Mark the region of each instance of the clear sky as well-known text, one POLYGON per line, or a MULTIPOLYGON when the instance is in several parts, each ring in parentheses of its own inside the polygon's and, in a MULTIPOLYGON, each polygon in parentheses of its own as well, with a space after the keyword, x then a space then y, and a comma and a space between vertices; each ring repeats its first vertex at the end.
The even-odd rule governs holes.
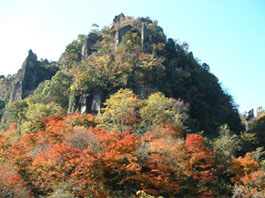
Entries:
POLYGON ((0 0, 0 74, 14 74, 21 66, 30 48, 37 54, 39 58, 46 58, 50 60, 57 60, 66 47, 72 40, 76 39, 78 34, 88 34, 93 23, 97 23, 101 28, 112 23, 114 16, 123 12, 126 16, 143 17, 149 16, 152 20, 157 20, 159 25, 163 28, 167 37, 187 42, 195 57, 208 64, 211 72, 217 76, 225 91, 233 96, 235 103, 239 105, 240 112, 261 106, 265 107, 265 24, 265 0, 159 0, 46 0, 0 0))

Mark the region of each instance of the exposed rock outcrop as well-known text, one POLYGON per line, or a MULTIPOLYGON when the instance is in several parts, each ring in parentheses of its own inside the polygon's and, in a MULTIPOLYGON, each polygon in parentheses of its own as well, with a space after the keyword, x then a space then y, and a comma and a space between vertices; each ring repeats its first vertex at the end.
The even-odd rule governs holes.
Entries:
POLYGON ((87 104, 87 102, 88 100, 85 94, 82 94, 80 97, 79 101, 80 105, 80 112, 83 114, 87 112, 87 107, 88 109, 87 104))
POLYGON ((71 96, 73 97, 69 99, 74 101, 69 102, 70 107, 69 105, 68 113, 79 112, 83 113, 82 114, 86 113, 90 113, 94 115, 96 115, 100 112, 101 106, 104 101, 106 98, 105 93, 103 89, 99 87, 96 87, 92 92, 92 93, 88 95, 86 94, 82 94, 78 96, 71 96))
POLYGON ((127 25, 123 27, 118 30, 115 34, 115 47, 117 47, 121 42, 123 37, 126 33, 132 29, 131 25, 127 25))
POLYGON ((104 93, 103 89, 102 89, 98 87, 99 88, 95 88, 93 94, 92 104, 91 108, 91 112, 93 115, 97 115, 100 111, 101 107, 104 97, 104 93))
POLYGON ((125 19, 125 15, 122 13, 114 17, 113 22, 113 26, 116 25, 121 26, 124 19, 125 19))
POLYGON ((44 66, 42 63, 37 60, 37 55, 32 52, 32 50, 29 50, 28 55, 23 64, 22 63, 22 67, 17 73, 16 77, 11 85, 10 97, 9 102, 10 103, 14 101, 22 99, 28 96, 39 84, 41 82, 44 80, 52 79, 51 78, 58 70, 57 66, 47 64, 47 62, 44 66))
MULTIPOLYGON (((141 40, 141 49, 145 52, 151 54, 155 54, 153 49, 153 45, 162 41, 156 39, 157 35, 153 35, 157 32, 159 33, 161 37, 165 37, 162 28, 154 24, 153 21, 148 18, 140 18, 134 19, 130 17, 127 17, 122 13, 114 17, 110 33, 110 35, 114 41, 114 45, 115 49, 117 49, 125 35, 129 32, 136 33, 141 40)), ((98 87, 91 92, 89 97, 85 94, 81 94, 78 96, 73 96, 69 105, 68 112, 72 112, 91 113, 95 115, 100 112, 100 109, 104 100, 104 93, 102 88, 98 87)), ((95 33, 90 33, 86 39, 83 45, 81 53, 81 60, 84 60, 92 54, 92 53, 97 51, 96 45, 100 41, 102 41, 102 37, 95 33)))
POLYGON ((97 42, 97 41, 101 41, 102 39, 102 37, 95 33, 90 33, 87 38, 86 38, 82 48, 81 57, 82 60, 86 59, 86 58, 94 52, 97 50, 95 49, 94 46, 97 42))
MULTIPOLYGON (((136 18, 138 19, 134 20, 131 18, 125 17, 123 13, 114 17, 112 28, 112 35, 114 35, 115 39, 115 49, 121 43, 122 39, 127 32, 129 31, 136 32, 139 36, 141 39, 141 46, 143 51, 149 53, 153 53, 152 45, 156 43, 157 41, 153 38, 152 31, 146 27, 148 26, 146 25, 153 23, 151 19, 145 18, 136 18), (130 21, 134 21, 132 25, 130 21)), ((156 31, 164 35, 162 27, 156 26, 156 31)))

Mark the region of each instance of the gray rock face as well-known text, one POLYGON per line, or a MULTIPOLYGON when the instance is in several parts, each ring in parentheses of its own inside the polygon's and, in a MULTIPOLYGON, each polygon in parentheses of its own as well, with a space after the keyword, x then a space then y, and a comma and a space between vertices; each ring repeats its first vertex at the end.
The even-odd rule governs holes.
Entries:
POLYGON ((249 110, 246 116, 246 121, 250 121, 254 119, 255 118, 254 113, 254 109, 250 109, 252 110, 249 110))
POLYGON ((121 26, 122 21, 125 19, 125 15, 122 13, 116 16, 115 17, 113 20, 113 26, 115 24, 121 26))
POLYGON ((115 34, 115 40, 116 44, 115 42, 115 47, 116 47, 121 43, 122 39, 127 32, 130 31, 132 27, 129 25, 127 25, 118 30, 115 34))
POLYGON ((80 98, 79 102, 80 100, 80 112, 83 114, 87 112, 87 97, 85 95, 81 95, 80 98))
POLYGON ((262 106, 261 106, 257 108, 256 113, 257 111, 257 116, 259 116, 262 112, 263 114, 263 110, 262 106))
POLYGON ((84 43, 82 48, 81 55, 81 59, 83 60, 85 59, 94 52, 97 51, 92 47, 98 42, 96 41, 101 41, 102 39, 102 37, 94 33, 90 33, 84 43))
POLYGON ((44 80, 52 79, 51 78, 58 70, 58 68, 53 66, 53 67, 43 67, 39 61, 37 61, 37 56, 31 51, 33 50, 29 50, 28 55, 23 64, 22 65, 21 69, 19 70, 15 79, 11 85, 11 88, 9 102, 10 103, 14 101, 22 99, 28 96, 39 84, 41 82, 44 80))
POLYGON ((145 52, 152 53, 151 45, 152 41, 152 39, 151 35, 148 31, 145 24, 143 23, 142 22, 141 31, 141 46, 143 51, 145 52))
MULTIPOLYGON (((147 53, 152 53, 153 49, 152 48, 153 38, 152 40, 152 35, 147 28, 146 25, 146 24, 151 23, 153 22, 149 19, 143 18, 139 18, 135 20, 134 28, 130 25, 126 24, 125 20, 126 18, 122 12, 121 14, 114 17, 112 29, 113 30, 112 34, 115 35, 115 48, 117 48, 120 43, 121 43, 122 39, 127 32, 129 31, 136 32, 139 36, 141 39, 141 46, 143 51, 147 53)), ((158 31, 162 31, 161 27, 158 31)))
POLYGON ((104 94, 102 89, 100 88, 95 88, 93 95, 92 105, 91 107, 91 111, 92 115, 96 115, 100 112, 102 101, 103 103, 103 96, 104 94))
POLYGON ((22 73, 21 75, 22 79, 20 79, 22 91, 22 98, 24 98, 29 95, 29 91, 31 91, 33 87, 37 86, 38 85, 38 81, 37 76, 38 78, 36 67, 38 67, 37 57, 38 56, 31 51, 33 50, 29 50, 28 56, 24 62, 22 66, 22 73))
MULTIPOLYGON (((110 35, 111 33, 112 39, 114 36, 114 44, 115 50, 119 46, 126 33, 130 31, 137 34, 141 39, 141 47, 143 51, 150 54, 154 53, 153 48, 154 38, 153 40, 152 30, 148 29, 148 24, 153 23, 151 19, 145 18, 137 18, 135 21, 131 18, 126 18, 124 14, 122 13, 114 17, 110 35)), ((100 111, 101 106, 104 101, 104 93, 103 89, 98 87, 94 89, 94 90, 89 97, 82 95, 76 96, 73 100, 74 102, 70 104, 69 108, 69 112, 74 112, 78 111, 82 113, 91 113, 96 116, 100 111)), ((97 42, 102 40, 102 37, 94 33, 90 33, 84 43, 82 50, 81 57, 83 61, 91 54, 96 51, 95 46, 97 42)), ((157 25, 157 30, 163 32, 162 28, 157 25)), ((139 91, 144 95, 147 94, 144 90, 139 91)))
POLYGON ((21 70, 18 72, 16 81, 11 85, 11 90, 9 102, 10 103, 14 101, 22 99, 26 95, 25 91, 27 90, 30 85, 31 76, 32 74, 31 72, 37 64, 37 58, 36 54, 33 53, 32 50, 29 50, 28 55, 24 62, 23 62, 21 70))
POLYGON ((81 114, 90 113, 96 115, 100 112, 101 106, 105 98, 104 91, 102 88, 99 87, 95 88, 89 96, 85 95, 87 94, 82 94, 73 98, 72 97, 73 102, 68 104, 71 106, 69 106, 68 113, 79 112, 83 113, 81 114))
POLYGON ((22 99, 22 81, 17 81, 17 82, 11 85, 11 91, 10 95, 9 102, 10 103, 14 101, 16 101, 22 99))

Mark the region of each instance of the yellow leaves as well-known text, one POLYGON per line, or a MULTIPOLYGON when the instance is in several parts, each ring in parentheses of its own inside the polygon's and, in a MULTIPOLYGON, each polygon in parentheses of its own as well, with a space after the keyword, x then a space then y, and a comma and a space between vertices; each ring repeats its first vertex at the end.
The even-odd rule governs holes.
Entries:
POLYGON ((149 54, 148 54, 141 52, 139 55, 139 63, 140 67, 141 67, 145 69, 151 70, 152 68, 156 66, 158 67, 162 67, 161 61, 160 58, 155 58, 153 55, 149 54))
POLYGON ((98 64, 103 65, 107 62, 105 61, 107 61, 105 56, 97 56, 95 60, 98 64))
POLYGON ((180 135, 181 131, 178 126, 182 126, 182 122, 186 117, 186 106, 180 101, 170 98, 166 98, 162 93, 158 92, 151 95, 148 99, 144 100, 138 99, 132 91, 128 89, 120 89, 118 92, 110 96, 110 99, 107 99, 104 105, 107 106, 101 110, 103 110, 103 114, 98 117, 99 126, 109 130, 115 130, 121 132, 127 131, 132 132, 139 130, 136 132, 141 133, 145 130, 145 131, 157 126, 163 127, 168 124, 176 127, 171 127, 171 133, 175 133, 174 136, 180 135))
POLYGON ((104 104, 106 106, 103 110, 104 112, 99 118, 99 122, 100 122, 99 126, 108 129, 110 129, 122 132, 132 129, 130 127, 137 123, 137 113, 136 109, 140 107, 141 103, 141 102, 130 89, 120 89, 115 95, 111 95, 109 100, 108 98, 104 104))
POLYGON ((156 28, 154 27, 157 26, 153 23, 148 23, 147 27, 150 29, 156 28))
MULTIPOLYGON (((107 39, 103 39, 101 42, 102 45, 105 46, 109 45, 109 41, 108 43, 107 39)), ((104 33, 103 38, 108 36, 105 34, 104 33)))
POLYGON ((182 119, 186 118, 185 117, 185 114, 186 108, 183 102, 173 99, 166 98, 162 93, 158 92, 150 95, 149 98, 144 101, 145 104, 144 107, 140 110, 141 118, 147 123, 154 126, 155 125, 172 124, 181 126, 182 124, 182 119))
POLYGON ((145 69, 152 69, 152 67, 157 66, 157 63, 156 58, 152 58, 149 60, 143 60, 142 64, 140 65, 145 69))
POLYGON ((131 46, 132 42, 131 40, 127 40, 126 42, 129 46, 130 44, 131 46))

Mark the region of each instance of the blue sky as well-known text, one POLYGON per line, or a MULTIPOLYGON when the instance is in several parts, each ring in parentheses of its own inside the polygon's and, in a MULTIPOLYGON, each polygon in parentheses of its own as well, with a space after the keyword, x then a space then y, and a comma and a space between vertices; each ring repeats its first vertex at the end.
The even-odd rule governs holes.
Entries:
POLYGON ((80 34, 88 34, 93 23, 97 23, 101 27, 111 24, 114 17, 122 12, 126 15, 136 17, 142 16, 157 20, 159 25, 163 28, 167 36, 181 41, 185 41, 190 45, 190 49, 196 58, 208 64, 211 72, 217 76, 225 91, 232 95, 239 108, 240 112, 261 106, 265 107, 265 92, 263 88, 265 81, 265 0, 174 0, 92 0, 0 0, 0 74, 15 73, 21 66, 30 48, 41 58, 46 58, 50 60, 57 60, 67 45, 80 34))

